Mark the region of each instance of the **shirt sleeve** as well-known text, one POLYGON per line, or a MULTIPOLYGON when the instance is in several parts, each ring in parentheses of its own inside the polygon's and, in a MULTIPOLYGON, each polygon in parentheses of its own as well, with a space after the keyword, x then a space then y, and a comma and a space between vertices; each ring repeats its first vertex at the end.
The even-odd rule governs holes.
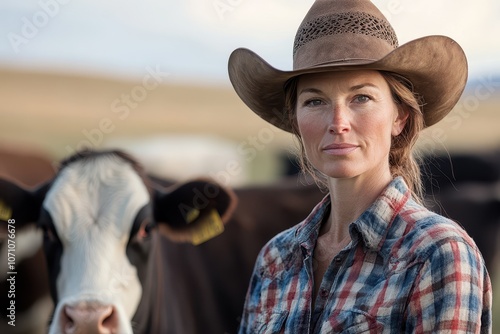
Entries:
POLYGON ((431 253, 423 264, 415 284, 408 306, 406 318, 406 333, 491 333, 491 312, 492 296, 491 283, 481 255, 477 249, 462 240, 447 240, 440 243, 431 253))

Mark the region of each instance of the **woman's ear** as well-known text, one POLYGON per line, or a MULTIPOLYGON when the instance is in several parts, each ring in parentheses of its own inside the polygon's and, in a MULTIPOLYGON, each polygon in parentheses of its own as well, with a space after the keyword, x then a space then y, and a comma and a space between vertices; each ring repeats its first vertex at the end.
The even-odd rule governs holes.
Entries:
POLYGON ((409 111, 407 107, 405 105, 401 104, 402 105, 398 105, 396 117, 393 123, 391 133, 393 137, 395 137, 399 135, 403 130, 407 122, 409 115, 409 111))

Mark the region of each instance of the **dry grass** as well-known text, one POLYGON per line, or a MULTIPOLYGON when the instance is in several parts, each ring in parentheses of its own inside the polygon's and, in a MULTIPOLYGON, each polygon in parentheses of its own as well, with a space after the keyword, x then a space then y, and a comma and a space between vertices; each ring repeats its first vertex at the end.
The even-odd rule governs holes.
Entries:
MULTIPOLYGON (((5 143, 19 143, 41 147, 56 157, 65 156, 87 139, 83 131, 95 133, 94 142, 98 144, 116 137, 141 137, 162 134, 181 134, 185 133, 215 135, 240 142, 247 141, 250 136, 256 136, 262 131, 271 127, 247 109, 230 87, 211 87, 165 84, 148 92, 147 97, 133 108, 129 106, 129 114, 124 118, 124 111, 113 112, 113 102, 124 95, 129 95, 140 82, 131 82, 92 77, 80 77, 68 75, 22 72, 5 69, 0 71, 0 142, 5 143), (105 124, 101 125, 108 133, 101 131, 102 138, 95 134, 104 119, 105 124)), ((492 148, 500 143, 500 113, 497 109, 500 102, 499 93, 494 96, 480 101, 474 108, 456 108, 448 122, 444 121, 426 131, 419 145, 425 149, 472 150, 492 148)), ((269 146, 274 148, 289 147, 292 141, 288 134, 278 131, 269 146)))
MULTIPOLYGON (((33 143, 45 149, 57 156, 68 155, 66 146, 74 148, 87 139, 82 131, 96 132, 105 118, 103 129, 109 133, 103 133, 102 141, 117 137, 139 137, 163 134, 179 134, 183 133, 214 135, 237 141, 247 140, 248 136, 257 136, 260 130, 271 127, 248 110, 232 90, 227 87, 210 87, 164 84, 153 90, 149 91, 145 99, 136 103, 132 100, 129 107, 124 101, 113 106, 114 101, 122 98, 122 94, 129 95, 139 83, 87 77, 66 76, 53 74, 27 73, 3 70, 0 74, 0 141, 7 142, 33 143)), ((283 133, 278 133, 271 145, 279 146, 289 142, 289 136, 283 133)), ((94 142, 99 142, 98 134, 94 136, 94 142)))

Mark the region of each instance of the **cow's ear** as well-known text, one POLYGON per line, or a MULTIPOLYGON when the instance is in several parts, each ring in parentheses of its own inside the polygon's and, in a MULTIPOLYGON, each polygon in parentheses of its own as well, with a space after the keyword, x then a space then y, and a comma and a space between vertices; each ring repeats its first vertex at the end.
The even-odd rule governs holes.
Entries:
POLYGON ((158 225, 160 233, 173 241, 180 242, 190 242, 196 245, 201 243, 223 232, 224 228, 224 224, 228 222, 237 204, 237 198, 233 191, 222 186, 216 182, 209 180, 195 180, 175 186, 164 191, 156 190, 154 200, 154 218, 158 225))
POLYGON ((38 219, 42 204, 46 193, 50 185, 50 182, 45 183, 38 187, 33 189, 27 189, 10 180, 0 179, 0 223, 4 223, 10 221, 15 221, 16 226, 20 228, 29 224, 35 223, 38 219))

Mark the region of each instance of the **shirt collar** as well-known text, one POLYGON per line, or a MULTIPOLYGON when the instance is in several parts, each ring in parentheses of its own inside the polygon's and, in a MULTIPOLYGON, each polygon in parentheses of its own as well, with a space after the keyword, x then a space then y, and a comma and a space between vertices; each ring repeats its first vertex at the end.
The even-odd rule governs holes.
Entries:
POLYGON ((356 231, 361 236, 364 244, 370 249, 379 251, 382 246, 388 231, 392 223, 412 194, 402 177, 395 177, 387 187, 369 208, 355 221, 350 225, 350 232, 352 236, 356 231))
MULTIPOLYGON (((375 250, 379 250, 383 243, 386 235, 392 222, 406 203, 410 197, 411 193, 408 187, 402 177, 395 177, 369 208, 358 217, 349 227, 351 236, 353 240, 359 236, 367 248, 375 250)), ((302 247, 309 252, 313 249, 317 239, 320 225, 330 208, 330 196, 326 195, 323 199, 313 210, 309 216, 299 225, 296 231, 297 240, 302 247)))
POLYGON ((322 200, 312 211, 309 215, 302 223, 298 225, 295 235, 300 246, 310 255, 311 255, 313 249, 319 234, 319 228, 325 216, 329 212, 331 200, 328 193, 322 200))

